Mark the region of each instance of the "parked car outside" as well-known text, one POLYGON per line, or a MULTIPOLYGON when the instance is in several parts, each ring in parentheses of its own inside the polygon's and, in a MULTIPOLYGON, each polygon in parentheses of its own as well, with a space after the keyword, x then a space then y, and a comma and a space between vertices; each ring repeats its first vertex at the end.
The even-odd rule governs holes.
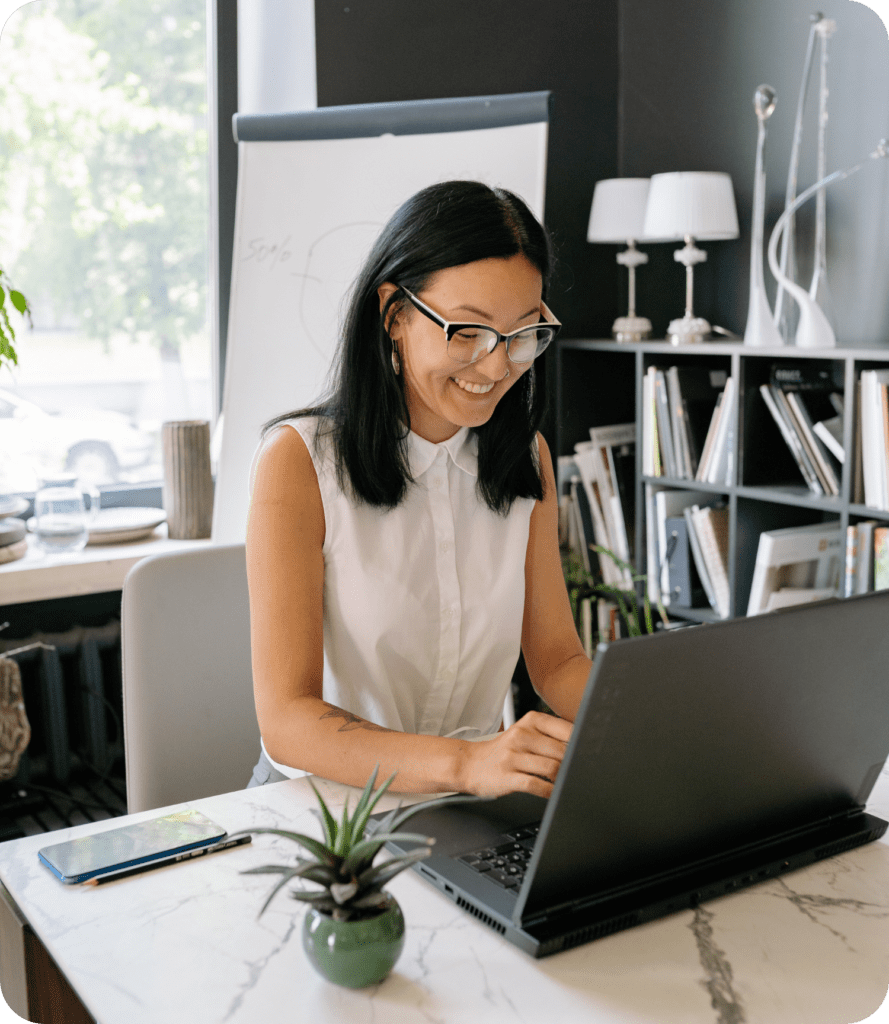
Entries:
POLYGON ((51 414, 8 390, 0 389, 0 493, 30 492, 36 489, 42 474, 64 470, 75 472, 85 481, 98 485, 120 482, 131 471, 147 464, 156 450, 157 436, 141 429, 127 416, 119 412, 90 409, 79 412, 51 414))

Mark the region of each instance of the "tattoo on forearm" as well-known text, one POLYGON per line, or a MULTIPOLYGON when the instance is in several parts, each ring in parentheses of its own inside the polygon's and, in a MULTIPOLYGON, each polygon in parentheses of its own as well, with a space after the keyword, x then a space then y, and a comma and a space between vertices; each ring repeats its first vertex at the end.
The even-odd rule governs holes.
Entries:
POLYGON ((344 722, 337 731, 341 732, 352 731, 356 729, 362 729, 375 732, 388 732, 392 730, 367 721, 345 710, 323 702, 330 710, 320 716, 319 721, 326 719, 339 718, 344 719, 344 722))

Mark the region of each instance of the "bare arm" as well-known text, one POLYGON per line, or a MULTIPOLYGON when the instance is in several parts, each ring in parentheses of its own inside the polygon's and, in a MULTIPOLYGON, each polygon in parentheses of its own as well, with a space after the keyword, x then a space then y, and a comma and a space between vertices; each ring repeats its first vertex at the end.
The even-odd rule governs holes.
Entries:
POLYGON ((545 715, 530 715, 494 739, 475 743, 456 739, 403 733, 374 724, 322 700, 323 654, 324 512, 314 467, 304 441, 295 430, 282 426, 270 440, 259 460, 248 522, 247 557, 255 702, 260 729, 268 752, 277 761, 350 785, 362 786, 377 763, 381 779, 398 772, 392 789, 403 792, 436 792, 457 790, 493 796, 519 789, 547 796, 571 726, 545 715))
POLYGON ((522 637, 522 648, 531 681, 543 700, 561 717, 573 722, 592 666, 580 642, 573 620, 558 547, 558 498, 551 457, 545 440, 539 435, 540 459, 546 494, 543 501, 538 502, 532 514, 526 563, 524 615, 522 637))

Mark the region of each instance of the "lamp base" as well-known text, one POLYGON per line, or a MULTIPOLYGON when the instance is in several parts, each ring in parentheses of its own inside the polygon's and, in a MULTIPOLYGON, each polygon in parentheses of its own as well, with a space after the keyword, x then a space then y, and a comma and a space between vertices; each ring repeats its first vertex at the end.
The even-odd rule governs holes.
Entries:
POLYGON ((711 326, 706 319, 686 313, 684 317, 670 321, 667 332, 667 338, 672 345, 698 344, 704 342, 707 336, 711 331, 711 326))
POLYGON ((637 342, 650 337, 652 326, 650 321, 645 317, 626 316, 617 318, 614 322, 612 329, 613 336, 617 342, 637 342))

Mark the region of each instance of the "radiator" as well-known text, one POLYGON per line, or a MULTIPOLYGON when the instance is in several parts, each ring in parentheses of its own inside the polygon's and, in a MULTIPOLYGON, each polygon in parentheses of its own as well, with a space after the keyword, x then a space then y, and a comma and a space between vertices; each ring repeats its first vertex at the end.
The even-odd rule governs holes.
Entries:
POLYGON ((123 749, 121 713, 120 625, 116 620, 99 627, 76 627, 61 633, 36 633, 26 639, 0 641, 0 653, 31 647, 13 656, 21 668, 23 697, 32 732, 32 755, 45 754, 47 778, 60 783, 68 782, 74 759, 88 764, 101 776, 105 776, 123 749), (113 726, 109 732, 109 717, 113 726))

